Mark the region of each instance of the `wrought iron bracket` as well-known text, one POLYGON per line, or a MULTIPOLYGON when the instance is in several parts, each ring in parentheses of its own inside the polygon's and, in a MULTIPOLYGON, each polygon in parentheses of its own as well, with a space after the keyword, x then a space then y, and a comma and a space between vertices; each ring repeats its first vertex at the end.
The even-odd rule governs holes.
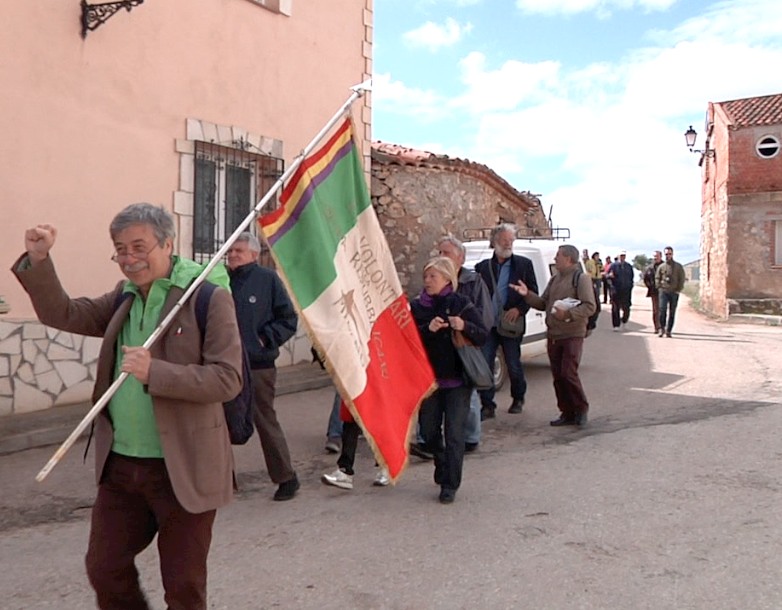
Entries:
POLYGON ((123 8, 129 12, 134 7, 143 3, 145 0, 122 0, 98 4, 88 4, 86 0, 81 0, 81 34, 82 38, 86 38, 88 32, 97 29, 118 11, 123 8))

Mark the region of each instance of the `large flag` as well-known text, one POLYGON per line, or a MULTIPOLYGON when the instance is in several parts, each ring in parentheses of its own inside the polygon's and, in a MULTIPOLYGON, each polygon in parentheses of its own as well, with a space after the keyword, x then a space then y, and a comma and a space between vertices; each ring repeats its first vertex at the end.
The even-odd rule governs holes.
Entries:
POLYGON ((396 480, 408 461, 408 442, 420 403, 435 387, 434 375, 424 350, 406 298, 402 291, 389 248, 371 204, 350 118, 346 118, 327 141, 304 160, 283 189, 280 209, 258 219, 281 275, 299 311, 316 349, 322 357, 349 411, 361 427, 380 464, 388 467, 392 480, 396 480))

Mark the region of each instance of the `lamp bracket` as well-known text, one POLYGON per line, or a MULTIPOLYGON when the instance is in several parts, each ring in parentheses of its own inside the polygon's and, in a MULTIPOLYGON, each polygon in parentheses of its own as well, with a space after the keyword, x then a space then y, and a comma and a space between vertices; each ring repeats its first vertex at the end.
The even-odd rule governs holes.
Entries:
POLYGON ((97 29, 117 12, 123 8, 129 12, 134 7, 142 4, 145 0, 122 0, 97 4, 88 4, 86 0, 81 0, 81 34, 82 38, 86 38, 88 32, 97 29))
POLYGON ((708 148, 704 149, 697 149, 689 148, 690 153, 697 153, 702 155, 706 157, 714 158, 715 156, 715 150, 713 149, 708 148))

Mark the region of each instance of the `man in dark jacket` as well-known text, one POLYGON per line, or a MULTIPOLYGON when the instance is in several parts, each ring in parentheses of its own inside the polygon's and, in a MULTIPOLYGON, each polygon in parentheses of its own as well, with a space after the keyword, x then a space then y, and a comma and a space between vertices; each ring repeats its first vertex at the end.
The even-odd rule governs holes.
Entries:
POLYGON ((662 263, 662 255, 661 251, 655 251, 653 257, 653 262, 646 267, 643 276, 643 281, 647 289, 647 297, 651 298, 653 321, 655 333, 659 333, 660 329, 659 306, 659 292, 656 286, 655 277, 657 269, 662 263))
POLYGON ((227 265, 229 269, 231 286, 242 341, 247 352, 252 372, 255 405, 254 422, 259 435, 269 476, 278 487, 273 500, 280 501, 292 499, 301 485, 292 466, 288 446, 273 405, 275 394, 276 372, 275 361, 279 354, 279 347, 295 334, 297 326, 297 316, 289 297, 280 279, 274 271, 260 266, 257 262, 260 249, 259 240, 249 232, 243 232, 227 252, 227 265))
POLYGON ((626 262, 626 251, 623 250, 610 268, 609 275, 611 279, 612 313, 612 325, 614 331, 620 331, 620 322, 622 327, 629 321, 631 305, 631 298, 634 281, 634 271, 632 266, 626 262))
MULTIPOLYGON (((502 317, 510 324, 526 316, 529 306, 519 294, 507 288, 509 284, 516 284, 520 280, 537 294, 538 289, 532 263, 527 257, 513 254, 513 243, 515 239, 515 227, 510 224, 501 224, 492 231, 491 242, 494 252, 492 258, 481 261, 476 266, 476 272, 483 278, 492 299, 494 317, 491 330, 482 349, 491 369, 493 370, 497 350, 501 345, 510 379, 512 402, 508 413, 522 413, 527 386, 521 361, 521 345, 523 333, 516 337, 502 335, 503 331, 499 329, 502 317)), ((494 400, 495 389, 479 391, 482 403, 481 418, 486 419, 495 417, 496 404, 494 400)))

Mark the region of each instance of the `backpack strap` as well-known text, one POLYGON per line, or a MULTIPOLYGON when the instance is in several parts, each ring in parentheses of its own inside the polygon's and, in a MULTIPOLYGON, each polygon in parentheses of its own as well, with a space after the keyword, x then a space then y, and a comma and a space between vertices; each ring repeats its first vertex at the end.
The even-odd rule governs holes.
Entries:
POLYGON ((575 292, 575 298, 579 298, 578 289, 578 285, 580 277, 583 273, 580 268, 577 268, 573 276, 572 282, 572 286, 575 292))
POLYGON ((195 314, 201 337, 203 343, 205 335, 210 301, 216 287, 216 285, 208 281, 204 281, 201 286, 196 296, 195 307, 195 314))

